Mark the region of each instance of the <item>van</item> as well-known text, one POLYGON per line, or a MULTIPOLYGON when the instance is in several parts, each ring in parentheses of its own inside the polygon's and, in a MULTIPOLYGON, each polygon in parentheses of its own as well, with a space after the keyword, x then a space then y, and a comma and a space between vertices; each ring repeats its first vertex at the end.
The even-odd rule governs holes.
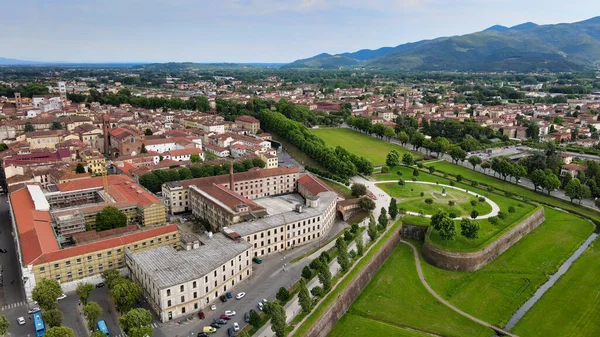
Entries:
POLYGON ((215 333, 217 330, 213 327, 209 326, 205 326, 202 331, 205 333, 215 333))

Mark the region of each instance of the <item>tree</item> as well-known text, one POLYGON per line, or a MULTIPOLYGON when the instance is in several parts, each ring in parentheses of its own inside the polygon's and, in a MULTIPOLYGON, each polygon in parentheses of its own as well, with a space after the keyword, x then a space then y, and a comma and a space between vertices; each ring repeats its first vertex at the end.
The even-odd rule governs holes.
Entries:
POLYGON ((396 138, 403 146, 407 144, 409 140, 409 137, 406 132, 402 131, 401 131, 397 134, 396 138))
POLYGON ((86 172, 85 168, 82 163, 78 163, 76 167, 76 168, 75 172, 78 174, 82 174, 86 172))
POLYGON ((388 212, 392 220, 396 218, 398 214, 398 209, 396 199, 392 197, 390 200, 390 203, 388 208, 388 212))
POLYGON ((63 126, 60 121, 56 120, 54 121, 53 121, 51 126, 51 130, 62 130, 63 128, 63 126))
POLYGON ((32 299, 38 303, 39 307, 46 311, 52 309, 56 308, 57 304, 57 298, 63 293, 62 289, 60 285, 56 280, 52 279, 42 279, 37 283, 32 292, 32 299))
POLYGON ((358 256, 362 256, 364 252, 364 249, 363 236, 358 234, 355 240, 356 244, 356 252, 358 256))
POLYGON ((24 128, 24 132, 34 132, 35 130, 35 129, 31 123, 32 122, 26 122, 24 128))
POLYGON ((87 283, 81 283, 76 287, 76 292, 80 299, 81 303, 85 306, 87 303, 89 297, 95 288, 95 286, 91 284, 87 283))
POLYGON ((571 202, 578 197, 581 186, 580 180, 576 178, 570 180, 564 189, 564 193, 570 198, 571 202))
POLYGON ((384 130, 384 135, 388 140, 388 141, 392 138, 396 136, 396 134, 393 128, 391 127, 386 127, 384 130))
POLYGON ((481 168, 485 171, 483 172, 487 172, 487 170, 491 168, 491 164, 487 161, 481 164, 481 168))
POLYGON ((148 136, 153 135, 153 131, 151 129, 147 128, 144 133, 147 137, 148 136))
POLYGON ((353 183, 351 186, 351 191, 353 196, 358 197, 360 197, 366 194, 367 193, 367 189, 365 185, 363 184, 357 183, 353 183))
POLYGON ((336 241, 336 246, 338 254, 337 259, 339 265, 340 265, 342 272, 347 272, 349 268, 350 264, 347 248, 346 242, 340 237, 338 237, 336 241))
POLYGON ((286 321, 287 319, 285 310, 283 308, 280 304, 273 302, 268 302, 271 306, 270 310, 271 324, 271 328, 273 332, 275 332, 276 337, 285 337, 286 321))
POLYGON ((147 173, 140 176, 139 181, 140 185, 147 189, 151 192, 155 193, 161 191, 162 185, 163 182, 160 179, 156 174, 151 173, 147 173))
POLYGON ((386 209, 383 206, 380 211, 380 214, 378 218, 378 223, 380 227, 384 230, 385 230, 388 224, 388 220, 387 213, 386 209))
POLYGON ((403 155, 402 162, 405 166, 411 166, 414 164, 414 160, 413 156, 409 153, 408 152, 403 155))
POLYGON ((250 324, 256 328, 258 328, 260 325, 262 320, 260 316, 255 310, 251 310, 250 312, 249 323, 250 324))
POLYGON ((449 147, 450 147, 450 143, 448 139, 444 137, 437 137, 433 139, 433 144, 432 151, 437 153, 437 157, 439 157, 448 151, 449 147))
POLYGON ((523 177, 527 175, 527 171, 525 167, 521 165, 514 165, 511 173, 517 182, 518 181, 523 177))
POLYGON ((283 287, 280 287, 279 291, 277 292, 276 297, 282 304, 285 304, 290 298, 290 294, 287 288, 283 287))
POLYGON ((305 266, 302 271, 301 275, 303 279, 309 280, 313 277, 312 272, 309 266, 305 266))
POLYGON ((359 208, 364 211, 372 211, 376 206, 375 202, 370 198, 366 196, 365 196, 361 198, 358 203, 359 208))
POLYGON ((94 331, 93 333, 92 331, 91 337, 108 337, 103 332, 99 331, 94 331))
POLYGON ((63 318, 63 314, 60 310, 56 309, 49 309, 51 310, 47 310, 42 313, 42 318, 46 324, 50 327, 56 326, 60 326, 62 323, 63 318))
POLYGON ((146 333, 148 336, 152 336, 152 329, 148 326, 152 321, 152 316, 151 312, 145 309, 141 308, 137 308, 129 311, 124 315, 119 318, 119 324, 127 336, 132 337, 144 337, 146 333))
POLYGON ((467 238, 467 239, 472 240, 478 238, 478 234, 480 227, 478 223, 472 221, 468 218, 463 218, 460 223, 461 229, 461 235, 467 238))
POLYGON ((141 294, 141 289, 138 285, 128 280, 125 280, 115 285, 110 291, 110 295, 115 302, 115 304, 119 312, 123 313, 129 310, 134 303, 138 300, 141 294))
POLYGON ((313 306, 313 302, 311 298, 311 296, 306 284, 306 282, 303 277, 300 281, 298 297, 300 306, 301 306, 303 312, 307 314, 311 311, 313 306))
POLYGON ((190 155, 190 161, 193 163, 197 163, 201 161, 201 158, 199 154, 195 153, 190 155))
POLYGON ((319 263, 318 276, 320 282, 324 291, 327 292, 330 290, 331 286, 331 280, 332 276, 327 263, 319 263))
POLYGON ((83 310, 87 320, 88 326, 89 329, 92 330, 101 315, 103 310, 102 309, 98 303, 93 301, 86 304, 83 308, 83 310))
POLYGON ((550 195, 551 191, 552 191, 560 187, 560 181, 558 177, 548 169, 547 169, 545 173, 545 178, 542 187, 547 190, 548 195, 550 195))
POLYGON ((448 152, 452 159, 456 164, 460 161, 464 161, 466 157, 466 153, 463 149, 458 146, 452 146, 448 152))
POLYGON ((127 222, 127 216, 117 208, 112 206, 106 206, 103 210, 96 214, 96 231, 101 231, 109 229, 122 227, 126 226, 127 222))
POLYGON ((375 220, 372 214, 370 216, 369 224, 368 222, 368 227, 367 231, 371 241, 374 241, 377 237, 377 230, 375 220))
POLYGON ((479 216, 479 212, 476 210, 472 210, 470 214, 470 217, 474 219, 478 217, 479 216))
POLYGON ((482 163, 482 159, 479 157, 475 155, 471 156, 467 159, 470 164, 472 165, 474 170, 475 170, 476 166, 482 163))
POLYGON ((399 165, 399 155, 397 151, 395 150, 391 150, 388 154, 386 158, 386 165, 390 167, 393 167, 399 165))
POLYGON ((454 240, 456 233, 456 229, 453 220, 449 217, 447 213, 443 211, 439 211, 434 215, 432 216, 430 224, 434 229, 439 231, 439 234, 442 240, 454 240))
POLYGON ((147 148, 146 150, 145 144, 142 144, 141 148, 140 153, 144 154, 147 153, 147 148))
POLYGON ((0 315, 0 335, 5 335, 7 334, 10 323, 6 317, 2 315, 1 317, 0 315))
POLYGON ((107 286, 109 290, 113 289, 117 284, 125 280, 118 270, 114 269, 110 269, 108 270, 107 270, 102 273, 102 277, 107 286))
POLYGON ((46 332, 44 336, 47 337, 75 337, 75 333, 74 332, 71 328, 63 326, 56 326, 51 328, 46 332))
POLYGON ((531 181, 534 186, 534 190, 538 191, 537 190, 538 187, 542 187, 544 186, 544 182, 546 178, 546 175, 544 171, 540 169, 536 169, 531 173, 530 178, 531 181))

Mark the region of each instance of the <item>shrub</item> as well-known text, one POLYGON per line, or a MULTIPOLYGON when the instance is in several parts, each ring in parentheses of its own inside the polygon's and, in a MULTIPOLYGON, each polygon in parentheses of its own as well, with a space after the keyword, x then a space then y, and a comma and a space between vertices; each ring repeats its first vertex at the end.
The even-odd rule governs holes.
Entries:
POLYGON ((493 192, 494 190, 495 189, 491 186, 488 186, 487 189, 488 192, 493 192))
POLYGON ((403 172, 399 170, 397 171, 397 175, 401 177, 402 175, 403 177, 403 172))
POLYGON ((449 212, 449 217, 453 219, 458 217, 458 215, 454 212, 449 212))
POLYGON ((498 213, 498 217, 503 220, 506 219, 507 215, 507 214, 501 211, 498 213))
POLYGON ((418 164, 417 162, 417 166, 420 170, 421 169, 423 168, 423 164, 419 162, 418 164))
POLYGON ((477 200, 471 200, 470 203, 474 208, 477 204, 477 200))
POLYGON ((359 224, 358 223, 354 223, 351 225, 350 232, 353 232, 351 233, 356 234, 358 232, 359 228, 359 224))
POLYGON ((448 200, 448 205, 451 207, 455 205, 455 201, 451 200, 449 202, 448 200))
POLYGON ((444 173, 443 176, 444 178, 448 178, 448 173, 444 173))
POLYGON ((433 203, 433 199, 431 198, 427 198, 424 200, 426 204, 431 205, 433 203))
POLYGON ((352 232, 348 230, 347 229, 344 233, 344 240, 349 242, 353 240, 354 236, 352 232))
POLYGON ((420 196, 423 197, 424 197, 424 192, 420 192, 420 196))
POLYGON ((357 256, 357 254, 355 250, 353 250, 349 252, 349 256, 351 259, 355 259, 357 256))
POLYGON ((449 184, 451 186, 455 186, 455 182, 454 181, 450 181, 449 184))
POLYGON ((381 168, 381 172, 384 173, 388 173, 390 169, 388 166, 384 166, 381 168))
POLYGON ((473 210, 470 214, 471 218, 475 219, 476 218, 480 215, 479 214, 476 210, 473 210))
POLYGON ((505 193, 504 193, 506 197, 510 197, 509 198, 513 196, 513 193, 509 191, 505 191, 505 193))
POLYGON ((321 260, 327 263, 331 262, 331 258, 328 252, 327 251, 323 251, 319 257, 321 260))
POLYGON ((322 297, 324 293, 323 294, 323 290, 320 286, 316 286, 311 290, 311 294, 316 297, 322 297))
MULTIPOLYGON (((518 203, 517 206, 521 208, 525 206, 521 203, 518 203)), ((600 200, 599 198, 598 200, 600 200)))
POLYGON ((485 198, 481 196, 478 198, 479 202, 483 202, 481 203, 485 202, 485 198))
POLYGON ((509 206, 508 211, 510 213, 514 213, 515 211, 515 210, 514 206, 509 206))
POLYGON ((404 179, 399 179, 398 181, 398 185, 403 186, 405 185, 405 183, 404 179))
POLYGON ((399 214, 402 215, 406 214, 406 209, 404 208, 399 208, 398 211, 399 214))
POLYGON ((412 181, 417 181, 417 178, 413 176, 412 179, 412 181))
POLYGON ((462 175, 458 174, 456 177, 456 181, 461 182, 463 179, 462 175))
POLYGON ((419 176, 419 171, 416 167, 414 170, 413 168, 413 176, 415 177, 419 176))
POLYGON ((310 270, 309 266, 305 266, 302 271, 301 276, 307 280, 308 280, 312 279, 313 275, 311 269, 310 270))
POLYGON ((472 181, 471 184, 473 187, 477 187, 479 185, 478 182, 474 181, 472 181))
POLYGON ((496 217, 491 217, 493 218, 489 218, 489 222, 493 225, 497 225, 499 222, 498 218, 496 217))

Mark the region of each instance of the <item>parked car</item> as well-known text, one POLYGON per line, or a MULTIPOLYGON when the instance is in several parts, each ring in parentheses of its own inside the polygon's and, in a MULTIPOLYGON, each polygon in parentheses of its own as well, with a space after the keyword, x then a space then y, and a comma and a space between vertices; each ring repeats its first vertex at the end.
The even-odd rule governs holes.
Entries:
POLYGON ((18 316, 17 321, 19 325, 24 325, 26 322, 24 318, 23 317, 19 317, 18 316))
POLYGON ((236 299, 238 299, 238 300, 244 297, 246 294, 245 292, 241 292, 236 295, 236 299))
POLYGON ((63 294, 60 295, 57 299, 57 300, 61 300, 66 298, 67 296, 67 295, 63 293, 63 294))
POLYGON ((231 316, 229 315, 223 314, 219 316, 220 319, 229 320, 231 319, 231 316))
POLYGON ((225 295, 221 295, 220 298, 221 301, 223 302, 227 302, 227 297, 225 295))
POLYGON ((215 328, 218 329, 222 326, 216 322, 212 322, 210 326, 215 328))
POLYGON ((263 304, 266 304, 268 302, 267 299, 263 299, 263 304))
POLYGON ((216 305, 214 304, 212 305, 211 306, 211 310, 214 311, 216 310, 216 305))
POLYGON ((205 313, 203 311, 199 311, 199 314, 198 312, 199 319, 204 319, 205 317, 205 313))
POLYGON ((262 264, 262 260, 257 257, 255 257, 251 260, 254 262, 258 264, 262 264))
POLYGON ((227 298, 230 299, 233 297, 231 293, 232 292, 227 292, 226 295, 227 298))
POLYGON ((222 325, 227 324, 227 320, 221 319, 217 319, 216 318, 215 323, 222 325))
MULTIPOLYGON (((244 321, 247 323, 249 323, 250 319, 250 312, 246 312, 244 316, 244 321)), ((252 309, 251 311, 253 311, 252 309)))
POLYGON ((261 312, 263 309, 263 303, 262 302, 258 302, 258 308, 261 312))
POLYGON ((28 314, 32 314, 40 311, 40 308, 38 307, 34 307, 28 310, 28 314))
POLYGON ((234 322, 233 325, 234 331, 239 331, 240 329, 239 324, 236 322, 234 322))
POLYGON ((199 332, 201 333, 198 333, 197 337, 208 337, 209 335, 203 332, 199 332))
POLYGON ((207 334, 214 333, 218 330, 210 326, 205 326, 204 328, 203 326, 203 331, 201 331, 207 334))
POLYGON ((228 337, 235 337, 235 329, 234 331, 233 327, 230 327, 228 330, 228 337))
POLYGON ((230 316, 235 316, 236 314, 236 312, 234 311, 228 310, 223 314, 230 316))
POLYGON ((105 283, 101 282, 101 283, 96 284, 96 288, 101 288, 105 286, 105 283))
POLYGON ((2 248, 1 250, 0 248, 0 253, 7 253, 7 250, 2 248))

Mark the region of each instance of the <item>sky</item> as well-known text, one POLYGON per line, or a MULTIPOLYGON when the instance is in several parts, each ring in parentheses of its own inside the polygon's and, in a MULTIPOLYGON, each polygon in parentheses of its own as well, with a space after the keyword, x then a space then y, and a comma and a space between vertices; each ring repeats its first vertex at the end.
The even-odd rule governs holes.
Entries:
POLYGON ((96 62, 275 62, 284 63, 326 52, 332 54, 363 49, 372 49, 439 37, 472 33, 496 24, 511 26, 530 21, 540 24, 549 24, 582 21, 600 13, 600 1, 579 0, 435 0, 9 0, 2 5, 0 57, 37 61, 96 62))

